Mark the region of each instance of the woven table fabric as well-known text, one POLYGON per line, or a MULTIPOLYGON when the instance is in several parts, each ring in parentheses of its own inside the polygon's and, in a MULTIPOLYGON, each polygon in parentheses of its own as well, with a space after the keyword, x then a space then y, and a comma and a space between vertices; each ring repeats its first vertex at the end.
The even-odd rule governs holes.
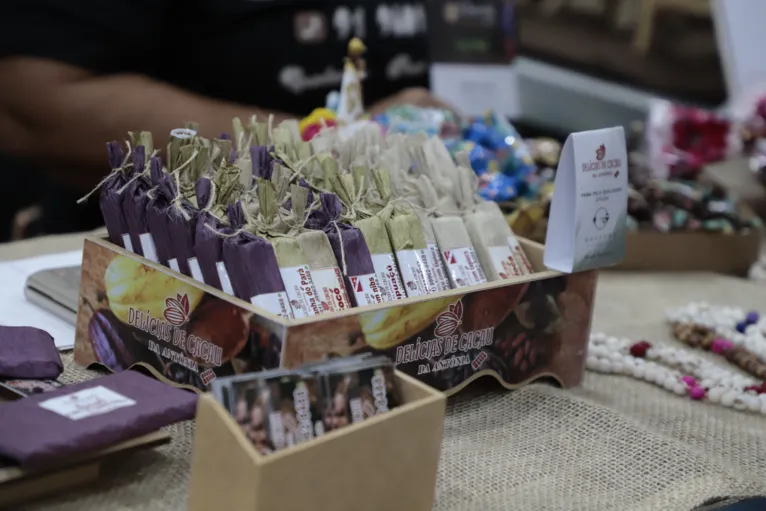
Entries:
MULTIPOLYGON (((566 390, 538 383, 513 392, 503 390, 491 379, 479 381, 449 401, 434 510, 585 510, 688 510, 717 498, 766 494, 766 420, 759 416, 744 414, 679 398, 652 386, 625 378, 588 373, 581 388, 566 390)), ((106 467, 103 477, 95 486, 66 493, 22 509, 79 510, 183 510, 186 506, 194 428, 192 421, 169 427, 173 442, 156 450, 136 453, 106 467)), ((65 356, 66 370, 61 379, 66 382, 80 381, 98 374, 75 366, 69 356, 65 356)))
MULTIPOLYGON (((500 389, 493 379, 479 380, 449 401, 434 509, 440 511, 545 510, 560 511, 686 511, 717 500, 766 494, 766 417, 678 397, 652 385, 622 376, 587 373, 580 388, 562 389, 539 383, 511 392, 500 389)), ((593 330, 631 338, 672 343, 662 316, 666 308, 699 300, 766 311, 766 286, 712 274, 629 274, 602 272, 598 285, 593 330)), ((138 452, 106 466, 101 479, 91 487, 60 494, 21 509, 25 510, 98 511, 142 510, 186 510, 194 427, 192 421, 171 427, 172 443, 151 451, 138 452)), ((70 355, 64 355, 63 382, 76 382, 97 375, 73 364, 70 355)))

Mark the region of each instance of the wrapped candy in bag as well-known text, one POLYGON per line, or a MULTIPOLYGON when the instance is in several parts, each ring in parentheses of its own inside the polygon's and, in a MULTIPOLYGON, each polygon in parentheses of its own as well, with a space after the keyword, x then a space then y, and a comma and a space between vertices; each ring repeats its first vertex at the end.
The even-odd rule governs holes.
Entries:
POLYGON ((278 316, 290 319, 294 318, 280 273, 273 247, 267 240, 246 230, 247 219, 243 204, 239 201, 227 208, 227 214, 231 227, 236 230, 230 236, 225 238, 223 244, 223 270, 226 275, 220 275, 220 281, 230 281, 235 296, 278 316))
POLYGON ((163 174, 161 160, 157 157, 152 157, 150 161, 150 176, 146 176, 144 152, 140 145, 134 148, 134 153, 139 156, 134 157, 134 174, 123 193, 122 207, 130 236, 134 253, 156 262, 159 261, 153 236, 150 230, 147 216, 150 199, 150 191, 152 187, 150 179, 153 174, 158 181, 163 174))
MULTIPOLYGON (((306 257, 313 277, 314 285, 319 297, 323 310, 336 312, 350 308, 352 304, 346 289, 341 272, 327 234, 321 230, 311 230, 307 229, 297 235, 297 239, 306 257)), ((319 200, 320 206, 309 214, 307 225, 313 220, 313 225, 323 227, 329 223, 330 214, 327 208, 333 208, 334 201, 338 198, 332 194, 322 193, 319 200)))
POLYGON ((226 275, 223 257, 223 239, 220 234, 228 235, 232 232, 228 225, 212 211, 215 204, 215 185, 213 181, 203 177, 198 180, 195 186, 197 201, 200 208, 195 225, 194 245, 193 249, 195 257, 189 260, 189 266, 193 277, 197 280, 212 286, 229 294, 234 294, 230 281, 221 282, 220 275, 226 275))
POLYGON ((192 277, 189 261, 194 259, 194 237, 196 229, 196 222, 198 211, 190 202, 182 197, 177 174, 172 174, 164 177, 160 184, 160 188, 164 196, 173 196, 173 199, 167 209, 167 227, 171 242, 169 250, 171 256, 168 260, 168 266, 172 269, 192 277))
MULTIPOLYGON (((283 283, 295 318, 300 318, 318 315, 322 312, 322 305, 317 292, 307 258, 299 242, 295 237, 289 234, 276 234, 270 237, 283 283)), ((270 226, 275 225, 277 208, 276 191, 274 184, 270 181, 258 179, 257 191, 260 207, 259 219, 264 223, 260 227, 268 232, 270 226)), ((304 188, 294 184, 292 188, 296 214, 303 218, 305 209, 306 195, 304 188)))
POLYGON ((342 203, 337 195, 329 193, 320 194, 321 207, 317 210, 312 212, 306 222, 306 227, 324 230, 331 246, 338 265, 344 278, 348 292, 354 306, 362 306, 383 303, 383 299, 372 261, 369 249, 360 230, 339 221, 342 213, 342 203))
POLYGON ((146 222, 148 226, 151 240, 155 249, 154 257, 145 252, 144 256, 151 260, 167 266, 170 259, 173 258, 172 243, 168 218, 168 211, 177 195, 173 180, 162 168, 159 159, 150 161, 150 179, 153 187, 148 193, 150 199, 146 207, 146 222))
POLYGON ((128 228, 122 208, 123 194, 125 186, 133 173, 133 169, 125 168, 124 154, 121 146, 117 141, 107 143, 108 160, 112 171, 103 183, 99 200, 99 204, 109 237, 111 242, 132 252, 133 247, 128 228))

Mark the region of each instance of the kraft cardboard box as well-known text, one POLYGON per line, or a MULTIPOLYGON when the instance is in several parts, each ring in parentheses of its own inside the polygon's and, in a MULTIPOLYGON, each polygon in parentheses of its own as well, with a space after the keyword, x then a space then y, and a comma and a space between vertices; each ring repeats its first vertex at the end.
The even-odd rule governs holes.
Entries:
MULTIPOLYGON (((702 271, 742 276, 746 276, 752 264, 758 260, 762 243, 762 232, 756 228, 730 234, 711 232, 674 232, 664 233, 653 231, 644 231, 630 232, 627 238, 626 256, 623 262, 612 269, 621 270, 654 271, 702 271)), ((746 217, 755 215, 746 204, 740 203, 740 214, 746 217)))
POLYGON ((459 391, 476 378, 490 375, 508 388, 515 388, 541 377, 551 377, 567 388, 581 383, 593 308, 597 272, 591 271, 568 274, 547 270, 542 266, 543 246, 527 240, 520 240, 536 273, 522 277, 295 320, 286 320, 95 237, 85 240, 74 358, 80 365, 98 364, 117 372, 139 364, 158 377, 179 386, 207 390, 215 377, 278 368, 291 368, 330 357, 367 353, 385 354, 395 362, 397 369, 448 395, 459 391))
POLYGON ((411 511, 424 511, 432 509, 441 447, 446 400, 443 394, 400 372, 395 372, 395 387, 402 401, 401 405, 385 413, 266 456, 259 455, 232 416, 209 394, 202 397, 198 408, 188 508, 192 511, 208 511, 212 509, 267 511, 277 510, 308 511, 323 509, 338 511, 381 511, 395 509, 411 511))

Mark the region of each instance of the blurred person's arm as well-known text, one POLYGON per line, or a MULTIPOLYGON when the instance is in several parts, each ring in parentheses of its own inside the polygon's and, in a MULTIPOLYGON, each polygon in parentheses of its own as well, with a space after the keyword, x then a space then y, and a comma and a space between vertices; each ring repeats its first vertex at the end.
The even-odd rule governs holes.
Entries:
MULTIPOLYGON (((96 75, 81 68, 51 60, 24 57, 0 59, 0 150, 28 160, 82 169, 81 175, 71 177, 83 183, 92 183, 94 178, 103 174, 105 158, 104 142, 115 139, 122 139, 128 130, 143 130, 164 135, 190 121, 198 122, 204 135, 214 137, 231 130, 232 117, 239 116, 244 119, 253 114, 263 117, 270 113, 255 107, 218 101, 194 94, 138 74, 96 75)), ((275 121, 285 118, 285 114, 275 114, 275 121)))
POLYGON ((261 117, 269 113, 252 106, 217 101, 126 70, 159 65, 168 57, 177 62, 187 59, 190 65, 205 65, 192 59, 193 51, 186 51, 202 41, 177 41, 169 29, 180 13, 175 8, 184 6, 172 0, 4 0, 0 20, 0 151, 56 169, 79 169, 66 177, 73 185, 90 186, 103 175, 105 167, 105 141, 124 138, 126 131, 147 130, 159 136, 190 121, 198 122, 204 135, 215 136, 230 129, 233 116, 246 118, 255 113, 261 117), (169 46, 181 48, 176 54, 163 50, 169 46))

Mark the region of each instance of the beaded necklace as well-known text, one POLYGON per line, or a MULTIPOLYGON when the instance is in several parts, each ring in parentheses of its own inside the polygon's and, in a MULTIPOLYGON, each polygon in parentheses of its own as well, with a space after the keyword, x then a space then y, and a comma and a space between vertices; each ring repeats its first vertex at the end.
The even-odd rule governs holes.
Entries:
POLYGON ((745 410, 766 415, 766 382, 761 381, 766 373, 766 338, 764 334, 765 323, 756 312, 746 313, 741 309, 730 307, 713 307, 705 303, 692 303, 684 307, 668 311, 667 316, 675 336, 690 347, 701 348, 722 356, 757 378, 745 376, 720 366, 690 351, 659 343, 639 342, 598 334, 591 335, 586 363, 587 369, 602 373, 626 375, 652 383, 678 395, 686 395, 695 400, 708 400, 713 403, 739 410, 745 410))

